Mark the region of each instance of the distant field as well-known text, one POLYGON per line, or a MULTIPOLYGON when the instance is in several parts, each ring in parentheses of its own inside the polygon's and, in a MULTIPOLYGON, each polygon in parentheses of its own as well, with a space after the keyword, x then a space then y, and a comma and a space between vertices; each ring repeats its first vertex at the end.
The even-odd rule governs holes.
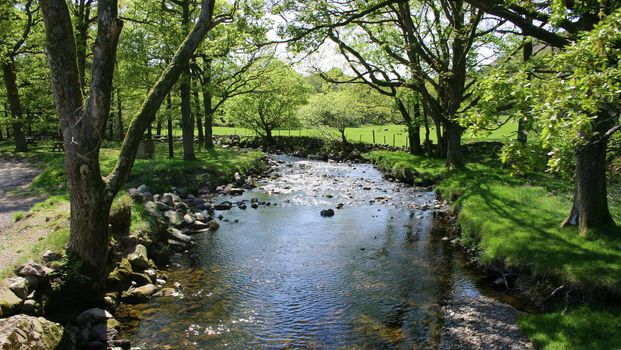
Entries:
MULTIPOLYGON (((371 125, 346 129, 346 136, 348 140, 368 143, 383 144, 399 147, 405 147, 409 141, 407 137, 406 127, 402 125, 371 125)), ((509 123, 495 131, 474 136, 470 132, 466 132, 463 137, 463 142, 480 141, 503 141, 515 136, 517 125, 514 123, 509 123)), ((314 129, 278 129, 273 132, 274 136, 321 136, 325 135, 321 131, 314 129)), ((214 135, 233 135, 248 136, 255 135, 254 131, 245 128, 223 127, 214 127, 214 135)), ((430 132, 430 138, 434 143, 437 141, 435 129, 431 127, 430 132)), ((181 135, 181 129, 174 129, 174 135, 181 135)), ((424 128, 421 128, 421 139, 424 139, 425 133, 424 128)))

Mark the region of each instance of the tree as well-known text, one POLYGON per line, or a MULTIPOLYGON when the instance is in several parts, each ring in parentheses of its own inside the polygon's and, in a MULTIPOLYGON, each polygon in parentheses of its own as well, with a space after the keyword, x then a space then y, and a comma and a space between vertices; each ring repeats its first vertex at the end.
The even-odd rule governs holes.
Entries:
POLYGON ((363 122, 364 107, 357 98, 349 91, 340 90, 342 91, 331 91, 324 93, 313 94, 299 111, 299 115, 310 128, 327 128, 326 136, 332 134, 328 131, 335 129, 339 134, 344 145, 350 146, 345 133, 346 128, 359 126, 363 122))
POLYGON ((260 83, 255 93, 238 96, 230 100, 229 113, 232 117, 241 126, 250 128, 262 136, 268 145, 273 144, 272 131, 276 128, 295 123, 296 111, 306 100, 308 88, 301 76, 290 67, 280 60, 269 60, 262 65, 253 67, 253 69, 266 70, 260 83))
POLYGON ((23 52, 27 40, 38 21, 35 15, 37 9, 33 7, 33 1, 29 0, 24 4, 18 4, 9 1, 3 2, 0 6, 0 16, 6 19, 0 29, 0 62, 2 66, 2 73, 12 118, 11 122, 15 144, 15 148, 16 152, 24 152, 28 150, 23 129, 23 113, 18 84, 17 85, 16 57, 23 52))
POLYGON ((112 200, 124 184, 133 165, 141 136, 153 120, 158 109, 189 61, 194 51, 212 26, 219 22, 213 20, 214 0, 203 0, 199 17, 193 28, 174 55, 129 125, 116 165, 108 176, 103 177, 99 163, 99 154, 103 131, 109 118, 117 45, 123 22, 118 16, 117 0, 98 0, 97 33, 93 49, 90 94, 85 99, 82 94, 76 55, 76 44, 68 7, 64 0, 43 0, 41 4, 47 36, 47 52, 56 107, 61 123, 65 153, 65 173, 68 180, 71 211, 68 251, 83 262, 83 272, 93 278, 93 291, 98 292, 103 291, 109 241, 108 218, 112 200))
MULTIPOLYGON (((555 1, 550 4, 537 4, 531 0, 511 1, 492 1, 466 0, 470 3, 489 13, 510 21, 521 29, 523 34, 536 38, 553 47, 565 49, 566 54, 550 61, 549 69, 553 72, 544 79, 541 92, 546 98, 532 100, 535 112, 540 113, 542 109, 546 111, 543 115, 550 118, 541 125, 547 126, 542 135, 545 143, 550 144, 553 135, 564 135, 564 139, 575 147, 575 187, 572 210, 562 225, 578 225, 582 235, 587 235, 590 228, 613 224, 608 208, 606 185, 606 152, 608 139, 618 128, 618 102, 610 97, 610 92, 614 90, 614 81, 609 78, 619 64, 617 35, 614 28, 618 28, 618 14, 621 4, 616 1, 603 3, 595 0, 586 0, 567 2, 555 1), (560 98, 556 101, 556 94, 570 98, 560 98), (578 48, 584 50, 583 54, 578 52, 578 48), (541 105, 542 100, 549 105, 541 105), (592 44, 597 47, 588 47, 592 44)), ((551 154, 552 169, 562 160, 558 149, 551 154)))
POLYGON ((261 69, 250 70, 252 66, 261 60, 266 60, 273 55, 265 44, 266 34, 273 23, 265 15, 265 5, 263 1, 253 1, 247 3, 236 12, 229 25, 220 27, 210 33, 200 51, 200 59, 193 66, 194 77, 200 81, 203 102, 204 122, 204 145, 207 150, 213 148, 213 123, 215 115, 230 98, 254 92, 263 73, 261 69))

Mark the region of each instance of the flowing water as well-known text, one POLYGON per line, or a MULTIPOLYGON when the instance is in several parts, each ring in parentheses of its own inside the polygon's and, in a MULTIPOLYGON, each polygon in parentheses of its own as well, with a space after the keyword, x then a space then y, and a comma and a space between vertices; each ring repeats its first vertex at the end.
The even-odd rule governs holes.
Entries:
POLYGON ((381 173, 368 164, 341 164, 304 160, 281 156, 276 172, 281 176, 260 182, 259 188, 237 197, 219 196, 215 202, 258 199, 275 205, 218 212, 224 216, 217 232, 198 237, 192 259, 178 258, 167 272, 170 284, 180 282, 180 295, 172 297, 154 297, 149 303, 123 307, 119 313, 124 324, 120 337, 129 339, 135 347, 143 349, 248 349, 252 348, 285 349, 406 349, 434 347, 441 327, 439 312, 443 302, 455 295, 475 295, 479 293, 471 277, 464 272, 458 256, 442 239, 447 225, 434 218, 432 211, 415 209, 425 204, 434 205, 434 192, 420 190, 384 180, 381 173), (340 202, 344 206, 331 217, 319 216, 322 209, 335 208, 340 202))

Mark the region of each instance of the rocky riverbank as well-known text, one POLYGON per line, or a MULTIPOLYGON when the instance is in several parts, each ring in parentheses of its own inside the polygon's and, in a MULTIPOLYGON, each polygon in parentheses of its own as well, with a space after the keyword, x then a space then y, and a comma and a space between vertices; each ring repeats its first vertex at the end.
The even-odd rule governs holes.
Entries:
MULTIPOLYGON (((127 198, 122 198, 112 208, 110 218, 110 231, 111 237, 109 274, 106 281, 107 292, 97 307, 84 310, 75 309, 82 298, 79 289, 88 286, 89 282, 79 275, 69 257, 50 251, 45 252, 37 262, 31 261, 16 268, 14 274, 0 283, 0 349, 130 349, 130 342, 116 338, 121 325, 113 316, 121 304, 145 302, 155 294, 177 296, 179 284, 168 280, 165 270, 172 254, 189 254, 197 235, 213 234, 219 229, 218 218, 214 216, 214 210, 235 205, 245 207, 246 203, 216 203, 211 199, 214 194, 239 194, 256 186, 256 180, 263 169, 257 169, 247 177, 236 172, 230 183, 213 189, 203 188, 197 194, 181 190, 159 194, 152 194, 147 186, 129 189, 127 198), (132 210, 139 210, 142 214, 142 220, 148 225, 131 233, 132 210)), ((266 205, 258 201, 249 205, 266 205)))

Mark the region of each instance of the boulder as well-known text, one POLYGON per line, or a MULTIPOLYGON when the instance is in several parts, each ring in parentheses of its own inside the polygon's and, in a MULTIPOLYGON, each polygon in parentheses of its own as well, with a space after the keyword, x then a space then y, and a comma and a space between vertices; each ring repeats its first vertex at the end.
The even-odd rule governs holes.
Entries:
POLYGON ((33 262, 31 261, 24 265, 18 266, 15 270, 15 274, 22 277, 29 276, 33 276, 39 278, 45 277, 54 270, 49 268, 33 262))
POLYGON ((184 222, 188 225, 193 225, 196 220, 190 213, 188 213, 183 216, 183 218, 184 222))
POLYGON ((135 288, 131 288, 127 291, 123 292, 121 297, 123 301, 130 304, 147 302, 151 295, 152 295, 156 292, 157 288, 154 284, 148 284, 143 286, 135 288))
POLYGON ((48 264, 59 260, 62 258, 62 254, 54 252, 50 250, 46 250, 41 256, 41 261, 46 264, 48 264))
POLYGON ((33 299, 29 299, 25 300, 20 309, 20 312, 28 315, 32 315, 36 313, 37 304, 35 300, 33 299))
POLYGON ((193 225, 193 229, 196 230, 201 230, 207 228, 208 228, 208 224, 205 223, 201 221, 196 220, 193 225))
POLYGON ((169 210, 164 213, 164 215, 168 220, 171 225, 175 225, 176 226, 180 225, 184 222, 183 219, 182 214, 177 211, 173 210, 169 210))
POLYGON ((4 287, 0 287, 0 316, 11 314, 16 312, 22 303, 22 299, 21 299, 12 291, 8 287, 2 286, 4 287))
POLYGON ((130 188, 128 191, 129 196, 135 201, 140 203, 145 201, 144 193, 141 192, 134 188, 130 188))
POLYGON ((36 317, 24 315, 18 315, 0 320, 0 349, 16 349, 44 350, 65 349, 75 349, 72 339, 60 324, 55 323, 40 317, 36 317))
POLYGON ((13 277, 11 278, 7 278, 5 281, 6 286, 18 297, 23 300, 25 300, 29 293, 29 284, 27 279, 23 277, 13 277))
POLYGON ((142 271, 150 267, 147 251, 146 247, 140 244, 137 244, 132 253, 127 256, 127 260, 128 260, 131 266, 133 271, 142 271))
POLYGON ((173 202, 174 202, 173 197, 174 195, 170 193, 164 193, 159 199, 160 202, 164 204, 172 207, 174 205, 173 202))
POLYGON ((89 334, 89 338, 98 341, 106 343, 110 342, 117 336, 118 332, 115 328, 110 328, 105 324, 98 324, 90 329, 89 334))
POLYGON ((128 286, 129 277, 133 271, 130 262, 126 259, 122 259, 117 265, 115 269, 109 274, 107 278, 106 285, 110 286, 114 288, 123 289, 128 286))
POLYGON ((103 309, 97 308, 92 308, 86 310, 79 314, 75 321, 82 326, 98 324, 107 322, 107 320, 114 317, 107 311, 103 309))
POLYGON ((155 201, 156 208, 161 211, 167 211, 175 209, 170 205, 168 205, 160 201, 155 201))
POLYGON ((138 191, 142 193, 145 193, 150 191, 147 185, 143 184, 141 185, 137 188, 137 192, 138 191))
POLYGON ((325 210, 321 210, 320 215, 323 217, 330 217, 334 216, 334 210, 332 209, 329 209, 325 210))
POLYGON ((200 212, 196 212, 198 213, 195 213, 195 217, 197 221, 204 222, 208 221, 208 216, 200 212))
POLYGON ((231 188, 228 193, 232 196, 238 196, 243 194, 245 190, 242 188, 231 188))
POLYGON ((142 286, 153 283, 152 282, 152 280, 147 275, 135 272, 134 272, 130 275, 130 279, 134 284, 135 282, 135 286, 142 286))
POLYGON ((168 230, 169 238, 185 243, 189 243, 192 239, 190 236, 186 235, 181 231, 177 229, 173 228, 168 228, 168 230))
POLYGON ((208 224, 208 229, 211 231, 216 231, 218 230, 220 226, 217 222, 212 220, 208 224))
POLYGON ((232 203, 228 201, 223 202, 218 204, 215 204, 213 208, 216 210, 230 210, 232 206, 232 203))

